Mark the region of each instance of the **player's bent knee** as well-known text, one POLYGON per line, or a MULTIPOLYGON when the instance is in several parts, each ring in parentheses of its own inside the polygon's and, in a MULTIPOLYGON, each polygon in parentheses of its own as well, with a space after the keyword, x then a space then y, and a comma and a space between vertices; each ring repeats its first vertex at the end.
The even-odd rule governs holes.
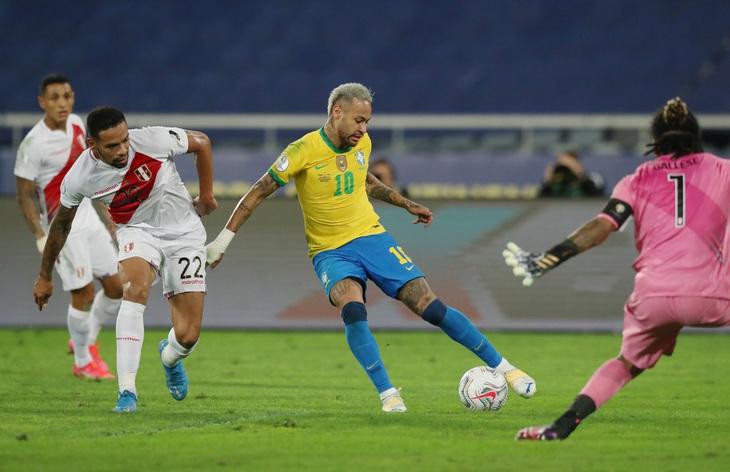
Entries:
POLYGON ((123 295, 123 300, 125 300, 146 305, 149 293, 149 289, 143 285, 131 282, 129 282, 124 286, 123 295))
POLYGON ((360 302, 350 302, 345 304, 341 312, 341 314, 344 324, 347 325, 357 322, 362 321, 367 321, 367 312, 364 303, 360 302))
POLYGON ((116 300, 122 298, 123 294, 123 288, 121 282, 121 280, 118 275, 115 275, 101 281, 102 286, 104 293, 107 298, 116 300))

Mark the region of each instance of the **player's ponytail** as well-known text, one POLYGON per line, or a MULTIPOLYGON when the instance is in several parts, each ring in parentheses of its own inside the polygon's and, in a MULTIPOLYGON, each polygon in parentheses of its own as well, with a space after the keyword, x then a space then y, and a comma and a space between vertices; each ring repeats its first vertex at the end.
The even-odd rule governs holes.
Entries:
POLYGON ((673 154, 673 158, 678 158, 685 155, 703 152, 700 137, 700 129, 696 118, 681 99, 677 97, 668 101, 662 110, 656 113, 652 121, 651 128, 654 141, 646 146, 651 147, 644 155, 652 153, 659 155, 673 154))

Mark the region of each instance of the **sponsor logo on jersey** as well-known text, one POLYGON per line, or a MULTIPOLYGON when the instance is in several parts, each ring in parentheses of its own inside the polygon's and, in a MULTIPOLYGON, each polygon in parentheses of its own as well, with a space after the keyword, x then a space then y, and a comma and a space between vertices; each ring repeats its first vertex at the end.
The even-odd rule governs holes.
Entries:
POLYGON ((355 154, 355 156, 359 165, 361 165, 361 166, 365 164, 365 160, 364 153, 361 151, 357 151, 355 154))
POLYGON ((122 183, 123 182, 120 182, 116 184, 108 187, 102 190, 100 190, 94 193, 94 196, 100 195, 102 194, 106 194, 116 190, 117 188, 121 187, 122 183))
POLYGON ((348 166, 347 159, 345 155, 338 155, 336 158, 336 164, 338 168, 341 172, 345 172, 346 171, 348 166))
POLYGON ((126 253, 128 253, 134 249, 134 243, 128 243, 123 247, 123 251, 126 253))
POLYGON ((169 134, 179 142, 181 141, 181 139, 179 135, 174 131, 173 130, 169 130, 169 134))
POLYGON ((139 167, 134 170, 134 173, 137 178, 141 181, 145 181, 145 182, 149 181, 152 177, 152 173, 145 163, 139 167))
POLYGON ((327 167, 328 164, 323 164, 321 165, 315 165, 315 170, 320 170, 326 167, 327 167))
POLYGON ((275 163, 275 167, 278 171, 282 172, 286 170, 289 166, 289 162, 288 158, 286 154, 281 154, 279 158, 277 159, 275 163))

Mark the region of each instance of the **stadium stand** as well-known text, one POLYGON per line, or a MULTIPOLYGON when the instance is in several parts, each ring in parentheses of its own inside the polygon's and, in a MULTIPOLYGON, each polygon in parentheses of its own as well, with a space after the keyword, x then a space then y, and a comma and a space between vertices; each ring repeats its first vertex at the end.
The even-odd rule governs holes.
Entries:
POLYGON ((81 0, 68 3, 10 0, 0 3, 0 29, 6 39, 0 43, 0 56, 6 66, 0 70, 0 111, 36 111, 34 97, 38 78, 54 70, 71 76, 79 92, 77 108, 84 111, 106 102, 134 112, 310 113, 323 111, 322 96, 339 83, 358 80, 375 90, 378 113, 641 113, 652 111, 668 97, 680 94, 700 113, 723 113, 730 109, 730 98, 724 88, 730 77, 730 61, 726 61, 729 3, 717 0, 691 3, 680 0, 585 2, 579 0, 503 2, 492 1, 420 2, 401 0, 369 2, 366 7, 350 8, 335 0, 246 2, 181 0, 173 3, 159 0, 116 3, 81 0))

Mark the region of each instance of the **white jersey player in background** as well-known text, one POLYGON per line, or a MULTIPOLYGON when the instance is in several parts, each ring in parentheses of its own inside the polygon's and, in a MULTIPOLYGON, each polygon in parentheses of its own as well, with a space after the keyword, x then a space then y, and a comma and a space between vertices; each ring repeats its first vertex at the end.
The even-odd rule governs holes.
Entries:
MULTIPOLYGON (((67 241, 55 266, 65 290, 72 294, 67 314, 67 324, 71 339, 68 343, 74 354, 74 376, 90 378, 114 378, 99 354, 97 337, 103 323, 115 319, 121 302, 122 289, 117 270, 116 250, 111 235, 88 199, 81 203, 67 241), (94 277, 99 280, 103 288, 95 294, 94 277)), ((86 146, 86 131, 82 119, 73 113, 74 93, 68 79, 58 73, 43 77, 40 86, 39 105, 45 112, 43 119, 32 128, 19 147, 14 171, 17 185, 17 200, 27 225, 35 237, 38 250, 43 253, 50 223, 58 210, 61 181, 86 146), (35 204, 36 196, 39 208, 35 204)))
POLYGON ((188 379, 181 360, 192 352, 199 338, 205 291, 206 232, 199 217, 216 210, 217 203, 213 195, 212 149, 209 138, 201 132, 165 127, 153 127, 129 130, 123 112, 106 105, 91 111, 87 118, 89 148, 81 154, 62 182, 59 210, 51 226, 34 292, 36 302, 42 310, 53 291, 51 267, 65 240, 80 206, 85 198, 98 199, 108 206, 112 219, 116 223, 121 277, 124 293, 117 320, 117 369, 119 389, 115 411, 121 413, 136 412, 138 398, 136 382, 144 336, 143 315, 151 286, 160 279, 170 308, 173 327, 158 346, 169 392, 177 400, 183 400, 187 394, 188 379), (194 152, 201 196, 193 200, 184 185, 173 162, 173 156, 194 152))

